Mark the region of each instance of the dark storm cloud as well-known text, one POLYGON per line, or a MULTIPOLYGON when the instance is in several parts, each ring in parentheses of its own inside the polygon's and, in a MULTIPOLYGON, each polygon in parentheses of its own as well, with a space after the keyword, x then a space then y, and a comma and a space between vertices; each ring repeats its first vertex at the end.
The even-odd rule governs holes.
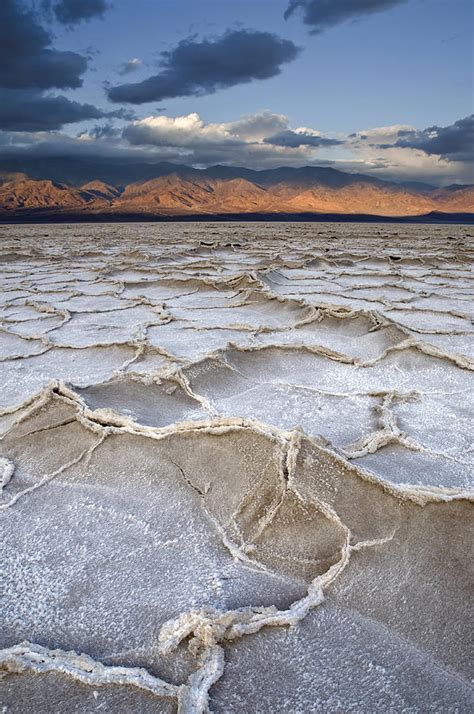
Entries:
POLYGON ((241 29, 243 30, 228 31, 219 38, 196 41, 195 37, 184 40, 170 51, 162 53, 162 69, 160 73, 141 82, 115 86, 108 89, 109 99, 115 102, 125 102, 137 104, 184 96, 197 96, 214 93, 218 90, 259 79, 274 77, 280 73, 282 65, 295 59, 300 49, 291 41, 283 39, 272 33, 241 29))
POLYGON ((60 51, 50 48, 52 37, 37 21, 34 15, 18 0, 0 0, 0 86, 11 88, 25 89, 29 88, 46 89, 54 87, 61 88, 76 88, 82 85, 81 76, 87 68, 86 58, 74 52, 60 51))
POLYGON ((54 87, 63 89, 68 88, 77 88, 82 85, 81 74, 86 70, 87 62, 85 58, 73 52, 59 52, 52 50, 45 50, 34 56, 25 56, 16 58, 7 64, 0 62, 0 86, 11 88, 25 88, 48 89, 54 87))
POLYGON ((14 90, 0 88, 0 129, 17 132, 31 132, 53 130, 59 129, 62 125, 91 119, 123 115, 119 112, 105 112, 90 104, 84 104, 70 100, 63 96, 49 96, 35 90, 14 90))
MULTIPOLYGON (((404 148, 417 149, 431 155, 439 155, 448 160, 469 161, 474 159, 474 114, 445 127, 432 126, 421 131, 399 131, 399 137, 393 146, 404 148)), ((381 148, 387 148, 383 144, 381 148)))
MULTIPOLYGON (((87 70, 87 58, 74 52, 54 50, 51 46, 53 36, 38 22, 38 17, 23 0, 0 0, 0 128, 12 132, 33 132, 59 129, 62 125, 86 120, 123 115, 123 112, 106 112, 90 104, 83 104, 61 96, 53 96, 45 91, 55 88, 72 89, 82 86, 82 74, 87 70)), ((91 7, 87 0, 81 0, 80 4, 84 12, 91 7)), ((66 4, 73 8, 74 3, 60 3, 53 7, 66 4)))
POLYGON ((366 15, 377 13, 408 1, 406 0, 291 0, 285 13, 285 20, 297 11, 301 11, 303 15, 303 22, 311 27, 312 34, 320 33, 329 28, 349 20, 354 20, 366 15))
POLYGON ((108 3, 104 0, 60 0, 54 3, 52 7, 57 20, 66 25, 72 25, 98 17, 102 17, 108 8, 108 3))
POLYGON ((292 148, 296 148, 302 146, 320 147, 325 146, 333 146, 345 143, 338 140, 327 138, 307 132, 297 132, 290 130, 285 130, 263 139, 263 143, 275 146, 292 148))

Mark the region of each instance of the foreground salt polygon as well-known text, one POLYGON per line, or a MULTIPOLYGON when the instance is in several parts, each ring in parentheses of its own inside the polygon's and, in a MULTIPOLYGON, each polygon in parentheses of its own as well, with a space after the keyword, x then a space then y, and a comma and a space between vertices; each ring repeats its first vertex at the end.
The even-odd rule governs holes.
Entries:
POLYGON ((0 474, 7 588, 1 658, 6 673, 2 685, 7 711, 175 711, 367 711, 469 711, 473 705, 464 632, 468 622, 469 550, 472 528, 472 238, 470 227, 291 224, 182 224, 172 225, 2 227, 1 431, 0 474))

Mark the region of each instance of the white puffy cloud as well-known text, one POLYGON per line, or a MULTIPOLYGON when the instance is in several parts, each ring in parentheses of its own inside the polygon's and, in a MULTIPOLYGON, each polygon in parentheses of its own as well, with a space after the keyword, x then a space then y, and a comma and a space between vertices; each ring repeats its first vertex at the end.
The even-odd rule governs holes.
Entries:
POLYGON ((158 116, 149 116, 143 119, 131 122, 123 131, 123 136, 133 145, 168 146, 188 147, 205 146, 226 143, 241 143, 242 139, 231 133, 230 124, 205 124, 197 113, 192 113, 184 116, 170 117, 162 115, 158 116))
POLYGON ((173 147, 184 150, 183 156, 195 164, 223 163, 228 164, 244 165, 255 168, 287 164, 292 165, 312 162, 315 156, 315 148, 333 142, 321 136, 319 132, 304 127, 297 130, 300 141, 268 141, 269 137, 279 137, 293 134, 287 116, 265 111, 242 117, 235 121, 222 123, 205 123, 197 113, 176 117, 160 116, 151 116, 131 122, 123 131, 123 138, 133 146, 166 147, 173 147), (312 138, 311 142, 307 140, 308 136, 312 138))
POLYGON ((259 144, 270 135, 288 129, 289 119, 284 115, 263 112, 245 116, 233 122, 219 123, 205 123, 197 113, 182 116, 170 117, 164 115, 150 116, 131 122, 123 131, 124 138, 134 145, 196 147, 224 145, 238 145, 259 144))

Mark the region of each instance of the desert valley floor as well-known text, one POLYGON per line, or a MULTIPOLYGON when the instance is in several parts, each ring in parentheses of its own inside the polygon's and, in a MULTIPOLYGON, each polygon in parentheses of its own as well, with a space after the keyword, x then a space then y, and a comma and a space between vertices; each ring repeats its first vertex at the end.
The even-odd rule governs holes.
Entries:
POLYGON ((473 230, 472 226, 285 223, 162 224, 1 226, 0 440, 0 511, 5 589, 0 646, 2 713, 193 712, 471 712, 474 706, 468 648, 472 518, 473 230))

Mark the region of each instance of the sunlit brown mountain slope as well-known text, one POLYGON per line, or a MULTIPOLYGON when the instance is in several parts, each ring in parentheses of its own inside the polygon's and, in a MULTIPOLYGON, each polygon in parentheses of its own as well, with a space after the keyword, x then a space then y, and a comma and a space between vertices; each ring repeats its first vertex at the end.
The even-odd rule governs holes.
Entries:
MULTIPOLYGON (((327 181, 317 176, 288 173, 286 177, 280 168, 276 171, 272 182, 272 172, 262 172, 262 182, 235 175, 239 169, 233 169, 234 175, 220 176, 209 170, 200 172, 191 169, 186 173, 177 171, 148 180, 118 186, 99 180, 91 180, 79 186, 54 181, 28 178, 23 175, 6 176, 0 186, 0 216, 13 216, 49 214, 54 215, 83 214, 92 218, 103 214, 149 216, 237 214, 297 214, 304 213, 345 214, 368 214, 376 216, 421 216, 432 212, 451 213, 474 213, 474 186, 453 186, 443 189, 424 187, 418 189, 361 176, 353 176, 336 171, 340 176, 327 181)), ((253 174, 258 178, 258 172, 246 172, 253 174)))

